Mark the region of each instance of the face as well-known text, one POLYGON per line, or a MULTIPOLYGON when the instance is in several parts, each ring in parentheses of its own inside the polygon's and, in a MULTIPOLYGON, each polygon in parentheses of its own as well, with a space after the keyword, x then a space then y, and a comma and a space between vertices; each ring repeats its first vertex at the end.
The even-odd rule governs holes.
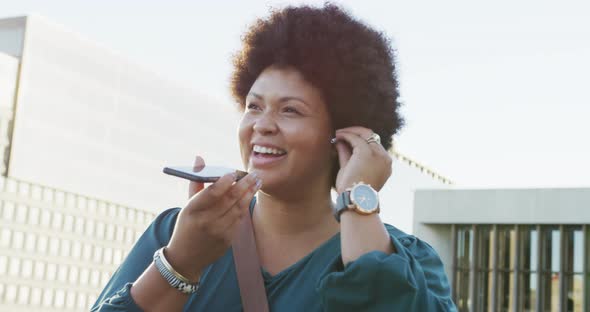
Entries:
POLYGON ((245 167, 249 172, 256 171, 263 181, 263 192, 287 188, 300 189, 304 185, 316 185, 326 183, 329 189, 331 164, 334 154, 330 139, 333 131, 327 107, 322 98, 319 90, 304 80, 303 76, 294 68, 285 68, 269 67, 262 72, 251 88, 245 102, 245 109, 239 127, 239 135, 241 154, 245 167))

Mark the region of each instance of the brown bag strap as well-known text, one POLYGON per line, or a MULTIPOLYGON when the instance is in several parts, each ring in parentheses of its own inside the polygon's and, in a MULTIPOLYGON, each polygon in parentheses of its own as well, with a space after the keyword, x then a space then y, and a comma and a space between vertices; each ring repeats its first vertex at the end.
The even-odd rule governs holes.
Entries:
POLYGON ((258 257, 251 216, 247 215, 240 220, 239 228, 232 247, 234 260, 241 297, 244 312, 267 312, 269 311, 267 298, 264 283, 262 278, 260 262, 258 257))

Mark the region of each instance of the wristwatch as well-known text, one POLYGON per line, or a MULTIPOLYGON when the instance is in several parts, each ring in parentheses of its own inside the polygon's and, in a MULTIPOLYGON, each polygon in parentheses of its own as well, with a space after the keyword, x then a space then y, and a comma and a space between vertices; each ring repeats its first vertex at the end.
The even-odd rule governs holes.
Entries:
POLYGON ((378 194, 369 184, 361 182, 353 185, 353 187, 346 190, 338 196, 334 210, 334 215, 337 221, 340 222, 340 215, 347 210, 351 210, 362 215, 368 215, 380 212, 378 194))

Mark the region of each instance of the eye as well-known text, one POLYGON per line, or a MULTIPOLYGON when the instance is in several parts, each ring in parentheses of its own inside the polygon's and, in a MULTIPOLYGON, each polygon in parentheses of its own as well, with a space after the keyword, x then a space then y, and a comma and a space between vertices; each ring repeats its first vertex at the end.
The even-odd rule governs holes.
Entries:
POLYGON ((257 104, 253 103, 249 103, 248 105, 247 103, 247 109, 250 110, 259 110, 260 108, 257 104))
POLYGON ((299 111, 292 107, 288 107, 290 106, 284 108, 284 112, 289 113, 300 114, 299 111))

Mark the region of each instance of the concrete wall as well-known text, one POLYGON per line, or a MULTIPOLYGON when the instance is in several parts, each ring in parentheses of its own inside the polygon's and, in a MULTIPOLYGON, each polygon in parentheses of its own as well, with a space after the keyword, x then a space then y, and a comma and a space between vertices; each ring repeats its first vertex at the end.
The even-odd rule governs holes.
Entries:
POLYGON ((394 151, 394 159, 392 171, 392 175, 380 192, 380 204, 381 210, 380 214, 383 221, 392 225, 407 233, 413 233, 414 190, 422 188, 447 188, 451 186, 445 183, 440 177, 431 175, 429 171, 421 165, 394 151))
POLYGON ((197 87, 187 88, 134 64, 116 53, 87 40, 81 36, 37 16, 27 17, 15 118, 14 131, 8 175, 15 178, 105 199, 128 206, 155 211, 185 204, 187 182, 162 174, 162 168, 167 165, 190 166, 198 152, 208 163, 241 168, 237 144, 236 128, 238 115, 232 103, 217 103, 194 91, 197 87))
POLYGON ((25 27, 26 23, 26 17, 16 17, 12 18, 0 19, 0 52, 7 54, 11 56, 19 58, 22 54, 25 27))
POLYGON ((414 219, 415 224, 419 223, 436 224, 480 223, 489 224, 501 224, 505 223, 512 224, 581 224, 590 223, 590 188, 572 188, 570 189, 504 189, 482 190, 420 190, 416 192, 414 219))
POLYGON ((10 152, 10 139, 13 127, 13 116, 18 74, 19 62, 18 58, 2 52, 0 52, 0 174, 5 176, 7 169, 10 152))
POLYGON ((0 109, 4 111, 4 110, 8 110, 12 111, 14 103, 15 92, 17 84, 17 79, 19 62, 18 58, 12 56, 4 53, 0 52, 0 109))
POLYGON ((451 225, 437 224, 421 224, 414 224, 414 235, 418 237, 429 244, 435 249, 444 265, 446 275, 449 279, 449 283, 451 283, 453 279, 453 247, 452 230, 451 225))
POLYGON ((481 190, 419 190, 415 192, 414 211, 414 234, 431 244, 439 254, 445 266, 445 270, 451 283, 454 277, 452 273, 453 249, 452 224, 590 224, 590 188, 570 189, 503 189, 481 190))

